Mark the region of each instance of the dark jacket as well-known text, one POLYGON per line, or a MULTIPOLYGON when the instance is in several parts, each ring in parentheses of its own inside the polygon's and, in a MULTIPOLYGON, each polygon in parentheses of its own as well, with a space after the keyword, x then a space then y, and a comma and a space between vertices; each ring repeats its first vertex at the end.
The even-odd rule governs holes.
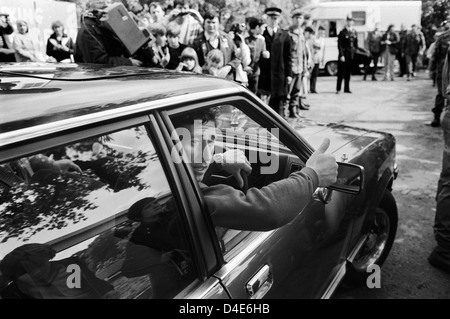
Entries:
POLYGON ((344 56, 346 60, 353 60, 356 52, 356 50, 358 47, 358 40, 356 31, 354 29, 350 30, 347 29, 347 28, 343 28, 345 29, 342 29, 338 36, 338 46, 339 54, 338 59, 339 59, 343 56, 344 56))
POLYGON ((78 32, 75 48, 74 57, 76 63, 89 63, 104 64, 109 66, 128 65, 133 65, 126 50, 118 38, 111 32, 105 28, 101 27, 99 22, 96 18, 84 17, 81 22, 81 26, 78 32))
POLYGON ((389 52, 389 53, 394 55, 397 53, 398 49, 399 38, 397 34, 394 32, 386 32, 383 36, 381 42, 381 43, 383 46, 383 51, 384 53, 387 49, 389 52), (387 44, 384 42, 388 40, 391 41, 391 44, 387 44))
POLYGON ((436 41, 435 48, 431 62, 430 71, 432 72, 436 72, 436 76, 439 78, 442 78, 442 72, 444 65, 445 59, 447 55, 447 52, 449 48, 450 36, 450 29, 442 34, 441 34, 436 41))
POLYGON ((417 55, 422 47, 425 45, 422 41, 420 34, 411 32, 409 32, 406 36, 404 41, 402 45, 403 47, 402 52, 403 52, 407 55, 417 55))
POLYGON ((291 41, 288 31, 278 28, 277 32, 272 37, 266 29, 263 33, 266 44, 266 48, 270 53, 270 58, 260 60, 261 74, 259 80, 259 88, 266 91, 271 92, 272 96, 287 96, 288 92, 286 78, 293 75, 292 74, 291 41))
POLYGON ((72 39, 65 34, 63 35, 62 40, 58 41, 55 33, 53 33, 49 38, 47 41, 46 52, 47 55, 53 57, 59 62, 63 60, 70 59, 71 56, 74 52, 75 45, 72 39), (66 51, 55 46, 54 43, 61 45, 62 44, 69 48, 69 51, 66 51))
POLYGON ((12 44, 10 40, 7 36, 8 35, 12 34, 14 31, 13 27, 9 24, 5 27, 0 26, 0 31, 1 43, 2 41, 0 48, 0 62, 14 62, 16 61, 14 51, 12 47, 12 44))

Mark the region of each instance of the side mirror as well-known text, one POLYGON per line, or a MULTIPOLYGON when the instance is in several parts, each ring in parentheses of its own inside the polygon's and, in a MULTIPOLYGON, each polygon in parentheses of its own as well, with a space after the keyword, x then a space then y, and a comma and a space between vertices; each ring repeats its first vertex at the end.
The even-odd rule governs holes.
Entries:
POLYGON ((354 164, 350 163, 338 162, 338 174, 336 183, 332 184, 327 188, 341 192, 350 194, 357 195, 363 190, 364 186, 364 167, 354 164))

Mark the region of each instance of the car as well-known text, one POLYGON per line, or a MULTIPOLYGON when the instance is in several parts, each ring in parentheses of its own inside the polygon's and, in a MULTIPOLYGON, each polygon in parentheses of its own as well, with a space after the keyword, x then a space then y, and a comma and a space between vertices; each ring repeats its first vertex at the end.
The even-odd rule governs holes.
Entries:
POLYGON ((382 266, 394 242, 397 226, 397 205, 391 191, 397 174, 395 137, 391 134, 333 123, 321 123, 303 119, 290 124, 250 91, 235 82, 206 75, 147 68, 79 64, 3 63, 0 67, 0 188, 2 192, 0 206, 0 293, 3 298, 167 298, 191 299, 330 298, 340 284, 356 285, 365 284, 374 265, 382 266), (181 133, 174 129, 174 118, 212 109, 218 114, 214 149, 218 153, 231 149, 238 149, 245 153, 253 169, 242 187, 220 170, 211 172, 211 179, 239 189, 242 195, 250 188, 262 188, 304 168, 307 160, 325 137, 331 139, 330 151, 339 163, 338 182, 326 188, 319 187, 297 216, 286 225, 265 231, 222 228, 212 223, 200 184, 195 179, 193 169, 180 147, 181 133))
MULTIPOLYGON (((352 74, 355 75, 359 75, 364 74, 366 67, 371 65, 371 56, 370 51, 362 47, 357 47, 355 53, 352 74)), ((326 75, 333 76, 337 76, 338 72, 338 60, 332 61, 327 62, 323 70, 326 75)), ((379 63, 380 68, 383 65, 381 60, 379 63)))

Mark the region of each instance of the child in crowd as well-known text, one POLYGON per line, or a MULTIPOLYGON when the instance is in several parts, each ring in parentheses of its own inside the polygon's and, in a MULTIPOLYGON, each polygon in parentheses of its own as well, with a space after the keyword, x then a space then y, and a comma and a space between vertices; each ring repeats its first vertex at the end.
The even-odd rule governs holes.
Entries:
POLYGON ((175 22, 170 22, 167 27, 167 36, 168 46, 170 57, 169 63, 166 67, 167 69, 176 70, 179 65, 181 61, 180 59, 183 51, 187 46, 179 42, 180 26, 175 22))
POLYGON ((214 49, 209 52, 208 53, 205 59, 205 63, 203 67, 203 73, 205 74, 209 74, 214 76, 218 76, 218 73, 220 69, 224 66, 224 57, 222 52, 218 49, 214 49))
POLYGON ((151 61, 150 66, 152 67, 165 68, 168 64, 170 60, 170 54, 167 45, 166 29, 163 24, 157 23, 151 24, 150 31, 154 39, 154 40, 151 46, 150 54, 151 56, 151 61))
POLYGON ((187 71, 196 73, 200 74, 202 73, 202 69, 199 64, 198 60, 198 56, 196 52, 193 48, 189 47, 186 47, 183 51, 180 58, 180 63, 176 70, 179 71, 187 71))

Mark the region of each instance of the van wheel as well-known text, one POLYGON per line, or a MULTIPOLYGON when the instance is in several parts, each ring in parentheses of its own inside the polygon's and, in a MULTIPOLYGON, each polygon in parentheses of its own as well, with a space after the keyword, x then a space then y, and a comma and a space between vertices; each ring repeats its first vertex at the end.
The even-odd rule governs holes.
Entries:
POLYGON ((385 261, 392 247, 396 233, 398 221, 398 213, 395 199, 389 190, 386 190, 380 203, 376 210, 373 222, 369 230, 366 234, 367 238, 364 244, 352 262, 348 263, 347 272, 342 285, 349 287, 364 285, 371 272, 367 272, 368 267, 375 264, 381 267, 385 261))
POLYGON ((338 69, 338 62, 336 61, 330 61, 329 63, 328 61, 325 67, 326 70, 328 75, 333 76, 337 75, 338 69))

